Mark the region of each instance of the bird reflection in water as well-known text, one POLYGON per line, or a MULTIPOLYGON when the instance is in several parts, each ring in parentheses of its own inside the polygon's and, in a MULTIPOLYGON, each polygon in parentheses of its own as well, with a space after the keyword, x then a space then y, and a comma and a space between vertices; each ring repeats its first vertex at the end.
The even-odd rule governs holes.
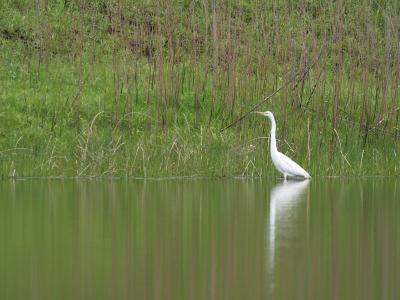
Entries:
MULTIPOLYGON (((267 232, 269 238, 266 238, 268 254, 268 264, 267 269, 272 276, 275 270, 276 258, 275 259, 277 245, 280 245, 284 243, 284 239, 287 239, 295 229, 297 225, 295 216, 296 214, 296 208, 306 191, 310 181, 306 180, 304 181, 286 181, 275 186, 272 190, 270 196, 270 207, 269 226, 267 232)), ((273 282, 271 282, 271 283, 273 287, 273 282)))

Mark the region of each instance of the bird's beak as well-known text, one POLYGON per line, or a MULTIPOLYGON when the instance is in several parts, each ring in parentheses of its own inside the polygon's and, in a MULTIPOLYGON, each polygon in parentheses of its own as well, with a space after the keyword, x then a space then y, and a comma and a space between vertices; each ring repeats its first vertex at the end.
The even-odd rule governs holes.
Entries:
POLYGON ((257 113, 258 114, 263 115, 263 112, 258 111, 254 111, 253 113, 257 113))

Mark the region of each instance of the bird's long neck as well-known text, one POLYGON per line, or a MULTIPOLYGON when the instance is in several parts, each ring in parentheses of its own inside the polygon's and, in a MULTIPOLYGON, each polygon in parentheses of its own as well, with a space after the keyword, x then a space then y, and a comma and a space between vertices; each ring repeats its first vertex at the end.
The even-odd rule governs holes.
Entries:
POLYGON ((270 117, 271 123, 271 129, 270 142, 270 146, 271 154, 277 152, 276 137, 276 124, 275 120, 273 116, 270 117))

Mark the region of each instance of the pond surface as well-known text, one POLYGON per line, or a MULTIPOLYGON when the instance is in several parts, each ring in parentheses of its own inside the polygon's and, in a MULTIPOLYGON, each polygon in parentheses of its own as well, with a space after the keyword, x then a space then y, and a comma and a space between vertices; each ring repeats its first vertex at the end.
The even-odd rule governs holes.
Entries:
POLYGON ((276 180, 127 180, 90 181, 60 180, 0 181, 0 299, 400 299, 400 179, 379 178, 375 179, 314 179, 310 181, 282 183, 276 180))

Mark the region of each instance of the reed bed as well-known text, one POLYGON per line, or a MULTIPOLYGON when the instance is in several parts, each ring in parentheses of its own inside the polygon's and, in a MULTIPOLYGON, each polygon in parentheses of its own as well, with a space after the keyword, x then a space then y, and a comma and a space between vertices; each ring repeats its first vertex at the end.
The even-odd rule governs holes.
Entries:
POLYGON ((399 121, 400 113, 399 79, 400 67, 400 22, 398 1, 361 1, 356 3, 315 1, 240 1, 236 2, 198 1, 111 1, 102 0, 26 1, 5 1, 0 13, 0 172, 2 177, 47 176, 265 176, 276 175, 269 158, 268 145, 269 125, 266 119, 250 115, 227 130, 221 130, 292 79, 279 93, 261 106, 262 110, 273 110, 278 124, 278 147, 316 176, 331 175, 400 175, 399 145, 400 133, 399 121))

